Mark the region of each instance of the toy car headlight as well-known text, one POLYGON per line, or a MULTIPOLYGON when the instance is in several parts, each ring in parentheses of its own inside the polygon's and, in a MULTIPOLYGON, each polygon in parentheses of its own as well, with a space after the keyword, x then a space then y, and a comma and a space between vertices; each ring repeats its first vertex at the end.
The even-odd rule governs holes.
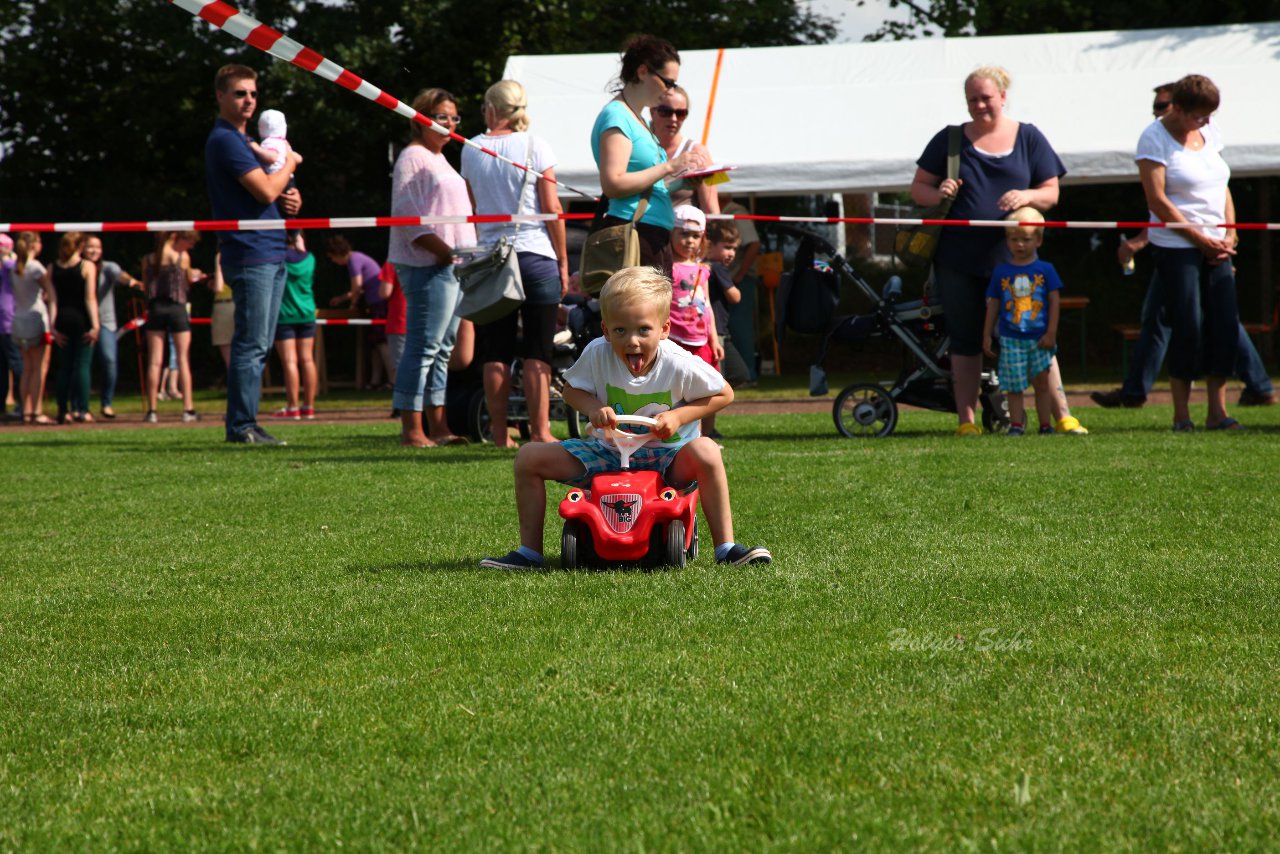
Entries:
POLYGON ((571 502, 578 502, 582 500, 584 496, 583 492, 579 490, 573 490, 565 497, 571 502))
POLYGON ((667 487, 660 494, 660 498, 669 501, 676 499, 677 493, 675 489, 667 487))

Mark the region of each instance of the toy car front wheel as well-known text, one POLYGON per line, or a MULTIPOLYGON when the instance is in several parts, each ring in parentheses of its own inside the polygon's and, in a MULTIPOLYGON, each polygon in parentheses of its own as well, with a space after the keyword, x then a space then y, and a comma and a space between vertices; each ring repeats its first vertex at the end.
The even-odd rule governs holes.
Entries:
POLYGON ((572 569, 590 566, 595 558, 589 528, 579 521, 570 519, 564 522, 562 533, 562 556, 561 561, 563 569, 572 569))
POLYGON ((895 428, 898 416, 897 404, 881 385, 873 383, 849 385, 839 393, 833 406, 833 417, 837 430, 843 435, 850 438, 885 437, 891 434, 895 428))
POLYGON ((683 568, 686 563, 685 536, 685 527, 682 520, 676 519, 668 523, 666 530, 666 563, 672 567, 683 568))
POLYGON ((687 553, 689 562, 696 560, 698 555, 699 549, 698 530, 695 523, 690 546, 687 553))

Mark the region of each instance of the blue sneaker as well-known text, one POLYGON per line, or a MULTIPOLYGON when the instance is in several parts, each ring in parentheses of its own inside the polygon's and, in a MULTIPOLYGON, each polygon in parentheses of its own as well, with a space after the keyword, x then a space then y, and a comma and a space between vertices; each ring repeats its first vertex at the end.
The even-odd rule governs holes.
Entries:
POLYGON ((517 551, 512 551, 499 558, 486 557, 480 561, 481 568, 490 568, 510 570, 544 569, 544 563, 534 561, 517 551))
POLYGON ((1014 425, 1009 427, 1006 433, 1007 436, 1021 436, 1025 435, 1025 428, 1021 425, 1014 425))
POLYGON ((736 543, 722 559, 717 558, 717 563, 731 565, 771 564, 772 560, 771 552, 766 548, 760 546, 752 547, 747 547, 736 543))

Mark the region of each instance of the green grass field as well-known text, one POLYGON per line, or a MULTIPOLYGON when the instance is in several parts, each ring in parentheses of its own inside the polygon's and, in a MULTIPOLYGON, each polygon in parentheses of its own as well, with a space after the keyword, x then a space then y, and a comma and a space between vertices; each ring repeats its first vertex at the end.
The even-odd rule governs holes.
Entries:
MULTIPOLYGON (((1168 407, 1082 413, 1092 436, 952 439, 947 415, 906 413, 890 440, 840 440, 826 415, 722 417, 739 539, 770 545, 777 561, 767 568, 716 568, 707 549, 687 570, 511 573, 478 570, 478 558, 515 545, 509 454, 480 446, 409 452, 394 446, 395 425, 281 426, 288 449, 225 446, 219 428, 0 432, 0 743, 0 848, 25 850, 325 848, 462 850, 1201 849, 1271 849, 1280 833, 1280 636, 1277 632, 1280 411, 1241 410, 1247 433, 1172 435, 1168 407)), ((553 508, 547 539, 559 549, 553 508)))

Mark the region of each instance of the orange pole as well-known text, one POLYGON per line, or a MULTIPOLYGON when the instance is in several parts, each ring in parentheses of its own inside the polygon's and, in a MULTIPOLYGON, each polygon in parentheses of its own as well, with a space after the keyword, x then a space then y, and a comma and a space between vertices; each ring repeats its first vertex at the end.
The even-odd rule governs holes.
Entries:
POLYGON ((707 109, 706 117, 702 134, 701 143, 705 148, 708 140, 712 117, 724 53, 724 48, 718 49, 717 57, 707 109))

